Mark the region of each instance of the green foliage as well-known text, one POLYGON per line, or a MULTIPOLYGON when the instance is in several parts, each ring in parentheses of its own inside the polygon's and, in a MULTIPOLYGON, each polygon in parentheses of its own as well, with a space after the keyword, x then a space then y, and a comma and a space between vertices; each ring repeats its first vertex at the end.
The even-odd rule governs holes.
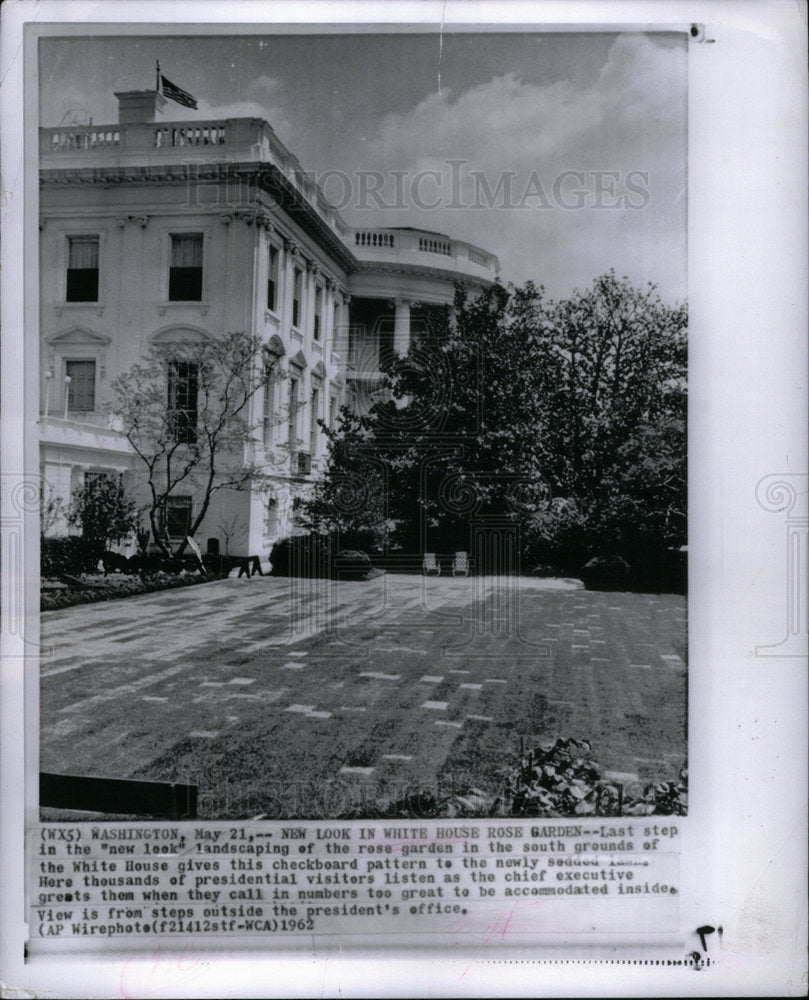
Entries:
POLYGON ((573 573, 594 554, 621 554, 630 561, 686 543, 686 310, 663 304, 651 286, 641 291, 611 272, 597 279, 592 288, 557 303, 547 299, 543 290, 530 283, 519 289, 493 285, 474 299, 457 290, 454 311, 433 311, 427 335, 414 342, 406 359, 390 358, 384 365, 386 397, 361 418, 346 414, 338 430, 330 432, 329 469, 302 512, 311 530, 366 530, 383 543, 409 551, 469 549, 471 518, 503 517, 520 529, 522 570, 547 563, 573 573))
POLYGON ((138 514, 135 503, 127 494, 121 480, 110 477, 98 477, 86 481, 81 489, 74 495, 67 518, 69 523, 81 528, 83 544, 91 561, 100 559, 107 549, 128 539, 138 526, 138 514))
POLYGON ((600 766, 593 757, 591 744, 586 740, 560 738, 555 741, 533 749, 522 755, 518 766, 510 775, 507 785, 507 798, 512 802, 508 815, 545 817, 566 816, 651 815, 685 815, 687 811, 687 770, 683 766, 677 780, 624 788, 603 776, 600 766))
POLYGON ((285 576, 327 578, 333 574, 334 550, 328 536, 314 534, 294 536, 281 539, 274 544, 270 554, 271 570, 273 576, 285 576))
POLYGON ((392 526, 387 519, 387 469, 380 457, 379 443, 375 440, 371 421, 366 417, 360 417, 344 406, 339 413, 336 427, 330 428, 321 421, 320 425, 327 438, 328 456, 325 474, 316 484, 310 497, 303 501, 296 512, 296 521, 309 533, 334 536, 339 546, 370 550, 380 548, 389 541, 392 526))
POLYGON ((97 564, 98 556, 93 559, 93 553, 89 551, 84 539, 78 536, 67 537, 42 537, 40 544, 40 572, 43 577, 57 577, 65 574, 74 575, 95 570, 97 564))
POLYGON ((501 786, 494 792, 471 786, 445 795, 431 789, 414 789, 395 801, 380 800, 357 807, 341 818, 411 818, 538 817, 686 815, 688 804, 688 774, 685 764, 675 780, 621 785, 605 777, 599 764, 594 758, 590 742, 582 739, 561 738, 522 753, 516 766, 508 770, 504 781, 492 780, 501 786))

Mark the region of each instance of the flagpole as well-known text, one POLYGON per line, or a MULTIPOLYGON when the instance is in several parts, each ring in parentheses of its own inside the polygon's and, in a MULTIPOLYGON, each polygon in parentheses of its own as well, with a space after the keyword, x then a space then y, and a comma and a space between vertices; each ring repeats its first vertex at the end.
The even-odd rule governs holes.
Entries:
POLYGON ((159 94, 161 91, 160 66, 159 61, 156 61, 156 89, 159 94))

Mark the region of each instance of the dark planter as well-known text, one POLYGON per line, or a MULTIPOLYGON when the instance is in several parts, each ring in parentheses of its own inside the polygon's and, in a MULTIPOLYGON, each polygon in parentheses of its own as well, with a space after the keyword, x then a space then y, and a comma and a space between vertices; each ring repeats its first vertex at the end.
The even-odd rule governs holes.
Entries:
POLYGON ((607 556, 590 559, 580 571, 579 575, 586 589, 602 591, 624 591, 629 589, 631 584, 631 569, 628 563, 619 556, 607 556))
POLYGON ((358 550, 343 550, 338 553, 335 561, 336 575, 338 579, 349 580, 360 580, 367 579, 372 570, 372 566, 369 556, 365 553, 358 550))

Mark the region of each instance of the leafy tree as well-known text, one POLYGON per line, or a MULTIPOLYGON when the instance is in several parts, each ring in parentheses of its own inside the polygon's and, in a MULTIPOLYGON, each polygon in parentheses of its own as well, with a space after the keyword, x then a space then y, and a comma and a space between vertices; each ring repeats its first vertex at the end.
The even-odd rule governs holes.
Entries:
POLYGON ((596 497, 605 479, 621 462, 620 452, 644 428, 681 411, 686 375, 686 307, 671 308, 662 303, 651 285, 643 291, 610 273, 595 280, 593 288, 559 303, 549 303, 541 317, 541 333, 537 339, 539 371, 548 401, 546 431, 554 444, 543 470, 554 492, 577 497, 596 497))
POLYGON ((278 367, 266 353, 259 338, 236 332, 219 339, 209 338, 202 341, 181 341, 152 347, 145 359, 114 380, 112 387, 116 397, 111 409, 145 469, 149 496, 147 511, 152 538, 165 555, 181 555, 187 544, 183 537, 173 554, 167 530, 167 506, 170 497, 191 492, 197 497, 196 512, 188 533, 192 538, 204 519, 214 494, 223 489, 241 490, 261 476, 258 465, 246 459, 253 443, 255 429, 247 420, 252 397, 282 377, 278 367))
POLYGON ((426 533, 435 532, 443 548, 468 546, 470 515, 498 514, 520 525, 526 543, 525 558, 579 567, 589 553, 643 551, 649 544, 664 547, 685 542, 685 442, 686 308, 665 306, 651 285, 641 291, 611 272, 598 278, 591 289, 559 302, 547 300, 543 289, 530 283, 516 290, 495 284, 473 299, 458 288, 453 314, 433 312, 428 335, 413 344, 406 359, 390 359, 384 369, 387 396, 362 417, 347 419, 330 438, 329 470, 306 506, 311 527, 343 527, 338 515, 341 485, 359 475, 366 483, 366 501, 351 523, 393 532, 393 540, 411 552, 424 546, 426 533))
POLYGON ((120 479, 104 476, 86 480, 82 488, 74 494, 67 518, 69 523, 81 527, 83 548, 90 565, 95 564, 111 546, 125 541, 138 526, 138 511, 134 500, 127 493, 120 479))

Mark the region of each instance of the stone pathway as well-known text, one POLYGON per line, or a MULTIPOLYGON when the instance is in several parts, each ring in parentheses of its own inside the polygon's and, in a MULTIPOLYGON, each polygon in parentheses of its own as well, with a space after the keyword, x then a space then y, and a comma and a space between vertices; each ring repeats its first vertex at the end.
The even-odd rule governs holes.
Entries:
POLYGON ((685 756, 685 599, 675 596, 585 592, 569 583, 516 578, 430 578, 392 574, 362 583, 256 578, 230 579, 196 587, 42 614, 42 641, 53 653, 41 663, 42 771, 197 782, 201 817, 272 815, 310 817, 337 815, 363 798, 398 797, 417 787, 449 792, 470 783, 491 790, 516 759, 520 743, 567 736, 590 739, 604 769, 651 781, 673 776, 685 756))

